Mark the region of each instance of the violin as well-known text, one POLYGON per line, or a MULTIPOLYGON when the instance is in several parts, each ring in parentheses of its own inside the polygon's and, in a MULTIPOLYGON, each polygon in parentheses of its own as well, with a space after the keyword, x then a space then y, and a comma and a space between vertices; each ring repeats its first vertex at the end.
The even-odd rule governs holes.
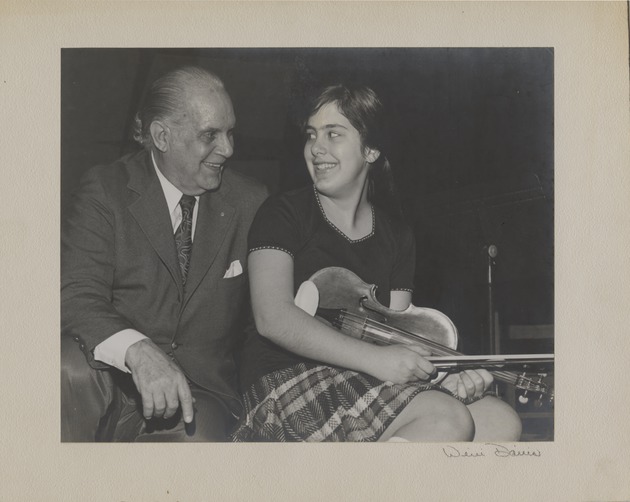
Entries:
POLYGON ((469 356, 457 352, 458 334, 456 327, 448 317, 438 310, 411 305, 403 311, 396 311, 383 306, 376 298, 376 286, 367 284, 351 271, 340 267, 327 267, 313 274, 309 280, 302 284, 296 296, 295 303, 310 314, 325 320, 345 335, 380 345, 401 344, 417 344, 432 352, 428 358, 438 369, 445 370, 435 381, 439 381, 450 371, 458 371, 465 368, 488 368, 495 379, 507 383, 524 392, 518 399, 523 403, 528 402, 528 393, 537 396, 536 405, 541 407, 543 398, 552 403, 554 396, 553 389, 543 380, 548 373, 532 375, 526 371, 520 374, 502 369, 512 366, 528 367, 535 364, 552 364, 554 356, 549 354, 469 356))

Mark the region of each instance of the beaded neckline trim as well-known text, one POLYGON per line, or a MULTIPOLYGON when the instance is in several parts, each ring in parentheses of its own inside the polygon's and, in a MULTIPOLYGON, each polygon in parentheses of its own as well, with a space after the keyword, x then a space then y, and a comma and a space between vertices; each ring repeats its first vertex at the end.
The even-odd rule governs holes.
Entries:
POLYGON ((359 239, 354 240, 350 238, 342 231, 337 227, 328 219, 322 206, 319 197, 316 187, 313 184, 313 189, 316 201, 320 211, 323 217, 327 224, 345 239, 351 243, 358 243, 366 240, 373 236, 375 231, 375 215, 374 206, 370 205, 371 209, 372 225, 371 232, 367 235, 359 239))

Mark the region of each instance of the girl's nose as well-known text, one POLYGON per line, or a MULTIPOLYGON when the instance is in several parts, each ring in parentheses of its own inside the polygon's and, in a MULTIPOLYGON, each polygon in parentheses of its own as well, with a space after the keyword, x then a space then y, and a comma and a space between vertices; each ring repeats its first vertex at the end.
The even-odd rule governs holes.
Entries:
POLYGON ((315 138, 312 142, 311 147, 311 151, 314 156, 320 155, 324 154, 327 151, 323 142, 320 138, 315 138))

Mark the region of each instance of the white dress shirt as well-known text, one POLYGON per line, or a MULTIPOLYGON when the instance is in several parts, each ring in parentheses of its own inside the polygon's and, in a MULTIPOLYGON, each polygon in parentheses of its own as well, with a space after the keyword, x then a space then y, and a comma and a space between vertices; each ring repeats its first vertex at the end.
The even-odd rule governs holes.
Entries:
MULTIPOLYGON (((125 372, 130 373, 129 369, 125 363, 126 350, 135 343, 147 337, 141 333, 134 329, 125 329, 114 334, 95 347, 94 352, 95 359, 115 367, 125 372)), ((181 222, 182 216, 181 206, 178 204, 183 194, 164 176, 157 166, 152 151, 151 156, 154 168, 156 172, 164 193, 171 218, 172 225, 174 234, 181 222)), ((197 203, 195 204, 192 217, 192 238, 194 239, 199 202, 199 196, 196 196, 197 203)))

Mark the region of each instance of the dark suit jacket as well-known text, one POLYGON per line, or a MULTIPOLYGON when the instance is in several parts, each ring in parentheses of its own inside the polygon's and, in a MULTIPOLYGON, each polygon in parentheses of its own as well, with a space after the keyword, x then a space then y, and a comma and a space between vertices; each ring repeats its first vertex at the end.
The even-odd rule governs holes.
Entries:
POLYGON ((246 265, 248 229, 256 211, 268 194, 262 185, 228 169, 224 171, 221 186, 217 191, 201 195, 200 199, 190 267, 184 292, 169 213, 163 192, 148 153, 140 152, 122 158, 110 165, 93 168, 86 173, 74 200, 73 210, 62 231, 61 302, 62 335, 69 335, 77 341, 92 366, 98 368, 107 367, 93 358, 93 348, 119 330, 134 328, 150 338, 167 353, 171 354, 193 382, 212 391, 235 411, 239 410, 233 350, 240 337, 240 328, 248 298, 246 265), (223 278, 233 260, 239 260, 245 273, 233 278, 223 278))

